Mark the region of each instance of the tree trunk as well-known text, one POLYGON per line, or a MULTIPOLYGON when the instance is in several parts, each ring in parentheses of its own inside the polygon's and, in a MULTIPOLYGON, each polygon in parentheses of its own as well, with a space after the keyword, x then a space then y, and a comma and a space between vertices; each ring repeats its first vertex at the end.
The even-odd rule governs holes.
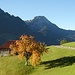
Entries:
POLYGON ((28 66, 28 59, 26 57, 25 65, 28 66))
POLYGON ((28 53, 27 50, 25 56, 26 60, 25 65, 28 66, 28 58, 29 60, 28 55, 28 53))

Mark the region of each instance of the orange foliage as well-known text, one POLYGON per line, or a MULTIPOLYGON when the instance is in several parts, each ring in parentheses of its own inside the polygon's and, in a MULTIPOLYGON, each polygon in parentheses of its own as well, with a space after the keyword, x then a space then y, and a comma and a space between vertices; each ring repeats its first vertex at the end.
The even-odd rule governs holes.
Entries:
POLYGON ((41 60, 41 58, 39 52, 35 51, 33 51, 30 61, 33 67, 34 65, 34 67, 39 64, 40 64, 41 60))
POLYGON ((20 59, 21 59, 25 56, 26 59, 27 57, 27 60, 30 59, 30 61, 32 65, 32 66, 36 67, 35 66, 40 63, 41 59, 41 56, 39 55, 41 55, 45 52, 47 52, 47 49, 45 44, 40 42, 37 42, 35 41, 33 36, 22 35, 20 38, 20 40, 16 40, 15 44, 11 44, 10 47, 11 50, 12 48, 12 54, 14 54, 18 53, 20 59))

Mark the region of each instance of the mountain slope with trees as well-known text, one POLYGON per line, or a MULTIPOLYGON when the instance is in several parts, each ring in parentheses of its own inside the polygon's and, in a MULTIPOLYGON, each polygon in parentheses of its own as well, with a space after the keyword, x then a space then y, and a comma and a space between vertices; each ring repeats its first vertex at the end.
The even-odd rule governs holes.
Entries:
POLYGON ((14 40, 20 37, 20 35, 26 34, 24 35, 30 35, 34 36, 36 41, 44 42, 48 45, 60 44, 58 43, 60 43, 60 40, 65 39, 67 39, 69 41, 74 41, 75 39, 75 31, 69 30, 65 30, 60 28, 56 25, 50 22, 46 17, 42 16, 37 16, 33 18, 35 19, 24 21, 19 17, 15 17, 15 16, 8 14, 10 13, 4 12, 1 8, 0 11, 0 45, 1 45, 7 41, 10 40, 14 40))
POLYGON ((28 26, 33 30, 36 32, 38 32, 42 34, 44 38, 45 41, 46 39, 47 44, 59 44, 59 41, 63 39, 66 39, 70 41, 74 41, 75 39, 75 31, 62 29, 60 28, 56 25, 50 22, 46 17, 42 16, 37 16, 35 17, 33 18, 35 19, 25 21, 28 26))
POLYGON ((10 13, 4 12, 1 8, 0 11, 0 44, 1 44, 6 41, 18 38, 20 35, 25 34, 32 34, 33 32, 32 31, 21 18, 17 17, 14 16, 9 14, 10 13))

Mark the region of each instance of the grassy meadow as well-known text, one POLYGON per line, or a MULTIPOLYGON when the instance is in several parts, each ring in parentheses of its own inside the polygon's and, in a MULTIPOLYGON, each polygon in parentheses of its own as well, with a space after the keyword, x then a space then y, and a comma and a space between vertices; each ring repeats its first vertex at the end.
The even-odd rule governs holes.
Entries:
POLYGON ((75 47, 75 42, 71 42, 63 44, 63 46, 74 47, 75 47))
POLYGON ((21 62, 20 58, 19 60, 17 56, 8 56, 4 57, 0 57, 0 75, 27 75, 31 73, 33 69, 32 66, 25 66, 24 63, 24 58, 21 62))
MULTIPOLYGON (((44 54, 41 58, 42 58, 42 60, 41 64, 37 66, 33 69, 33 67, 31 65, 27 66, 24 65, 24 60, 25 62, 24 58, 21 62, 20 58, 19 60, 17 56, 12 56, 0 57, 0 75, 75 75, 75 50, 66 49, 62 48, 58 48, 54 46, 48 46, 49 50, 48 49, 49 52, 44 54)), ((69 46, 73 47, 75 46, 71 44, 74 44, 74 41, 73 43, 69 43, 68 47, 69 46)), ((68 43, 65 43, 67 44, 64 44, 66 47, 68 43)))

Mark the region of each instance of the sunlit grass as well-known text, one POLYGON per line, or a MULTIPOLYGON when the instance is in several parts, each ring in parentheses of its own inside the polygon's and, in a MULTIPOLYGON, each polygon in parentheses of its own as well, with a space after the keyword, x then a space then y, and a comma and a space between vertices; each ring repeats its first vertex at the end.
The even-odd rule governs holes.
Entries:
POLYGON ((54 46, 48 46, 49 50, 48 49, 49 52, 44 54, 41 58, 42 58, 42 60, 41 64, 37 66, 33 69, 33 67, 31 65, 27 66, 24 65, 25 61, 24 58, 21 62, 20 58, 19 60, 17 56, 10 56, 4 57, 0 57, 0 75, 75 75, 75 50, 66 49, 62 48, 58 48, 54 46))
POLYGON ((31 73, 33 69, 32 66, 25 66, 24 64, 24 60, 21 61, 20 58, 19 60, 17 56, 7 56, 5 57, 0 57, 0 75, 27 75, 31 73))
POLYGON ((70 50, 61 48, 57 48, 53 46, 51 46, 50 45, 48 54, 43 55, 42 58, 42 64, 35 68, 35 71, 31 74, 29 75, 75 75, 75 51, 74 50, 70 50))
POLYGON ((75 42, 71 42, 63 44, 63 46, 74 47, 75 47, 75 42))

